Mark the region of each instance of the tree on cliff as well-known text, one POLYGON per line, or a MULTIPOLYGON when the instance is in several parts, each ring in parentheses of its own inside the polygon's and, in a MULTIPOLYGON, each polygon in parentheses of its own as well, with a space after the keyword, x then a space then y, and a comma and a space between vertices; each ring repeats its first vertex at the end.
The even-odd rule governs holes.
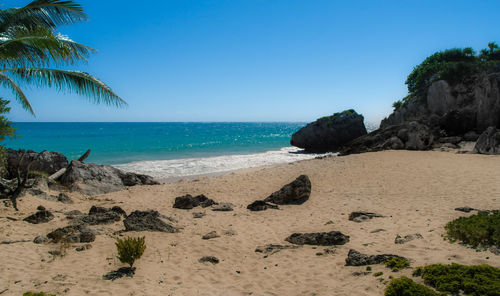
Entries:
POLYGON ((34 115, 34 110, 18 83, 24 83, 39 86, 47 86, 69 91, 85 96, 95 103, 102 103, 119 106, 123 106, 127 103, 113 92, 111 88, 97 78, 85 72, 65 70, 60 69, 60 67, 74 64, 79 61, 86 61, 88 55, 96 50, 76 42, 65 36, 56 32, 57 26, 71 24, 88 19, 80 5, 71 0, 35 0, 22 8, 0 9, 0 84, 12 91, 15 97, 27 111, 34 115))

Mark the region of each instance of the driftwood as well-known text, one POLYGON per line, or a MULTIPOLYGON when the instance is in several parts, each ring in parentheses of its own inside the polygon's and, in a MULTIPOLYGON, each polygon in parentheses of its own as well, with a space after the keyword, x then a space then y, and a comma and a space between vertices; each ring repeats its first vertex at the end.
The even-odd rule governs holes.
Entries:
MULTIPOLYGON (((50 176, 49 175, 48 179, 54 181, 52 180, 56 180, 59 178, 66 172, 67 168, 62 168, 56 172, 50 176)), ((88 157, 91 151, 89 148, 79 159, 78 157, 78 161, 82 162, 83 161, 88 157)))
POLYGON ((7 244, 11 244, 25 242, 30 242, 33 240, 16 240, 14 241, 4 241, 0 242, 0 245, 7 244))

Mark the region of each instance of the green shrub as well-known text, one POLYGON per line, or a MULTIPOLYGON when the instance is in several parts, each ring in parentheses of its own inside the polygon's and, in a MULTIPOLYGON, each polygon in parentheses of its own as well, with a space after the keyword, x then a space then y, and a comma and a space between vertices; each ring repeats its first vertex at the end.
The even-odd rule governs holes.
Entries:
POLYGON ((483 212, 467 217, 461 217, 448 223, 445 228, 449 240, 458 240, 473 246, 476 247, 479 245, 492 245, 500 247, 500 211, 496 210, 489 213, 483 212))
POLYGON ((412 279, 405 277, 402 277, 391 280, 391 281, 385 290, 385 296, 435 296, 439 295, 439 294, 425 286, 421 284, 415 283, 412 279))
POLYGON ((146 248, 145 243, 145 237, 139 238, 132 238, 128 237, 124 239, 117 238, 116 245, 119 254, 118 259, 123 263, 127 263, 132 267, 134 262, 141 257, 144 252, 146 248))
POLYGON ((372 275, 375 277, 377 277, 383 275, 383 272, 377 272, 372 275))
POLYGON ((489 296, 500 295, 500 269, 488 265, 466 266, 453 263, 449 265, 437 264, 417 268, 414 272, 414 276, 420 276, 424 279, 425 283, 433 287, 437 290, 454 294, 459 294, 461 290, 467 295, 472 295, 476 296, 483 295, 489 296))
POLYGON ((395 111, 399 109, 403 106, 403 101, 399 100, 394 102, 393 101, 392 107, 394 108, 394 112, 395 111))
POLYGON ((22 295, 24 296, 57 296, 54 294, 47 294, 44 292, 27 292, 22 295))
POLYGON ((370 266, 366 266, 366 271, 372 271, 372 267, 370 266))
POLYGON ((398 271, 402 269, 410 266, 410 264, 408 260, 404 258, 394 257, 385 263, 386 268, 387 267, 392 269, 391 270, 394 272, 398 271))

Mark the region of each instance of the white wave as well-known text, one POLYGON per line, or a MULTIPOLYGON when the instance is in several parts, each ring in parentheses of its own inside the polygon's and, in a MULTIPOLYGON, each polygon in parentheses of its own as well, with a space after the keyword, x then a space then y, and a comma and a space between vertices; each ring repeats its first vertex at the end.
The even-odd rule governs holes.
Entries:
POLYGON ((239 155, 230 155, 211 157, 148 161, 132 162, 127 164, 115 165, 115 167, 125 171, 150 175, 157 178, 164 179, 221 173, 241 169, 282 164, 314 158, 326 154, 321 154, 303 153, 303 150, 293 147, 285 147, 275 151, 269 151, 262 153, 239 155))

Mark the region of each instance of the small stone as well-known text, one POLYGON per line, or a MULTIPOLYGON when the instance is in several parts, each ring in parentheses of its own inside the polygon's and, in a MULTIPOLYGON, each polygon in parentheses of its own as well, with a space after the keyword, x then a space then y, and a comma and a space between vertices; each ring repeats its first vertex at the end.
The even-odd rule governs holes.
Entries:
POLYGON ((37 207, 38 212, 39 211, 45 211, 46 209, 44 206, 40 205, 37 207))
POLYGON ((36 236, 33 241, 35 244, 39 244, 47 242, 48 240, 46 236, 38 235, 40 236, 36 236))
POLYGON ((371 233, 385 232, 387 230, 383 229, 379 228, 380 229, 376 229, 370 232, 371 233))
POLYGON ((459 211, 463 212, 468 213, 476 209, 466 206, 465 207, 460 207, 454 209, 457 211, 459 211))
POLYGON ((234 207, 234 205, 230 203, 220 203, 212 207, 212 211, 233 211, 234 207))
POLYGON ((413 234, 410 234, 403 237, 402 237, 398 234, 395 239, 395 244, 401 244, 417 239, 422 239, 423 237, 421 234, 417 233, 413 234))
POLYGON ((208 262, 213 264, 217 264, 219 263, 219 259, 217 257, 211 256, 205 256, 201 258, 200 257, 199 262, 202 263, 208 262))
POLYGON ((215 238, 220 237, 216 232, 217 231, 212 231, 202 236, 202 239, 207 240, 215 238))
POLYGON ((491 246, 489 249, 491 253, 495 254, 496 255, 500 255, 500 250, 499 248, 495 246, 491 246))
POLYGON ((72 204, 73 202, 70 197, 66 194, 64 193, 60 193, 57 197, 57 199, 58 201, 63 203, 66 204, 72 204))
POLYGON ((207 215, 205 214, 207 213, 201 212, 193 212, 192 214, 193 218, 201 218, 207 215))
POLYGON ((327 225, 334 224, 334 222, 330 220, 328 221, 323 225, 327 225))

